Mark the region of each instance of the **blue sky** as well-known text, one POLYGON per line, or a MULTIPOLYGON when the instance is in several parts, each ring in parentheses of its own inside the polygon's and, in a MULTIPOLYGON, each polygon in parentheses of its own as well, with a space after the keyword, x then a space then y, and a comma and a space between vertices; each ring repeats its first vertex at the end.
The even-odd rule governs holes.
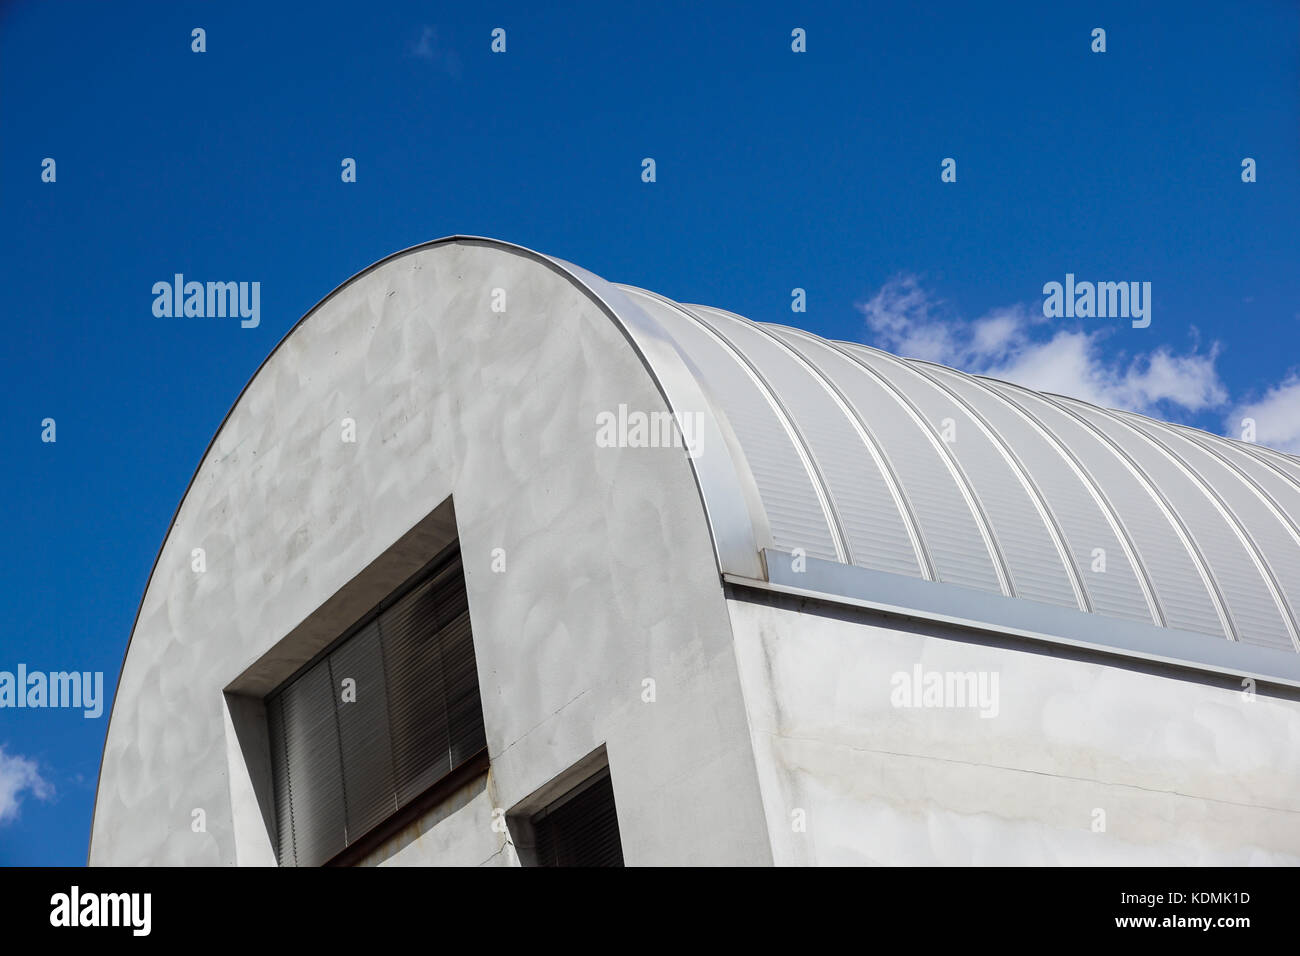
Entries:
MULTIPOLYGON (((0 552, 0 669, 101 670, 112 688, 161 537, 206 445, 249 376, 298 317, 349 275, 398 248, 454 232, 495 236, 565 258, 607 278, 738 311, 1232 434, 1246 413, 1257 419, 1260 440, 1300 452, 1300 15, 1296 3, 847 4, 668 4, 476 5, 466 14, 432 3, 343 4, 20 2, 0 6, 0 243, 5 269, 3 381, 5 542, 0 552), (1151 327, 1135 330, 1126 319, 1043 319, 1043 285, 1070 272, 1082 280, 1152 282, 1151 327), (200 279, 261 281, 261 323, 153 316, 151 286, 179 272, 200 279), (807 289, 807 314, 789 312, 793 287, 807 289), (507 53, 489 52, 492 28, 507 29, 507 53), (340 182, 342 158, 357 159, 357 183, 340 182), (807 30, 807 53, 791 52, 792 28, 807 30), (957 182, 939 181, 944 157, 957 160, 957 182), (1242 158, 1256 159, 1258 182, 1242 183, 1242 158), (1107 30, 1105 54, 1090 51, 1093 27, 1107 30), (206 29, 207 52, 191 52, 192 28, 206 29), (657 182, 641 182, 642 158, 655 158, 657 182), (44 418, 56 419, 57 443, 40 441, 44 418), (56 159, 56 182, 41 182, 43 158, 56 159)), ((106 714, 0 709, 0 864, 83 864, 106 714)))

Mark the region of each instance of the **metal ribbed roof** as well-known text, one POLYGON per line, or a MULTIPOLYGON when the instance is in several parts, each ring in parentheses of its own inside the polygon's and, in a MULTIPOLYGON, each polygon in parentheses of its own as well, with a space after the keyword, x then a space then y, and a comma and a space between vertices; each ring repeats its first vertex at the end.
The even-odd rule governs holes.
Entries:
POLYGON ((632 338, 667 336, 694 373, 718 420, 729 426, 755 487, 770 538, 759 545, 841 564, 1279 650, 1300 650, 1300 460, 1260 447, 891 354, 857 344, 830 341, 794 328, 760 323, 715 308, 680 304, 632 286, 616 288, 649 319, 632 338))
POLYGON ((693 416, 704 455, 691 453, 690 460, 723 582, 1029 640, 1300 688, 1300 459, 1266 448, 844 342, 829 341, 802 330, 756 322, 716 308, 682 304, 635 287, 615 285, 570 262, 487 237, 449 236, 396 253, 363 270, 342 286, 405 256, 453 242, 535 260, 562 274, 599 305, 637 353, 672 413, 693 416))

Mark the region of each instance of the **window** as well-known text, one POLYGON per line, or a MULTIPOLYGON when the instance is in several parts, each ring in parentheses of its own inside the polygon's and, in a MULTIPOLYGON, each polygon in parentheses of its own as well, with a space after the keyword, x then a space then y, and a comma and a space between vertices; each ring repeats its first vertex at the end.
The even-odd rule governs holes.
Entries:
POLYGON ((532 818, 536 865, 553 867, 564 866, 624 866, 611 778, 607 769, 572 790, 532 818))
POLYGON ((456 771, 485 754, 486 743, 462 566, 458 550, 433 562, 266 699, 280 865, 312 866, 327 863, 400 812, 423 799, 456 771))

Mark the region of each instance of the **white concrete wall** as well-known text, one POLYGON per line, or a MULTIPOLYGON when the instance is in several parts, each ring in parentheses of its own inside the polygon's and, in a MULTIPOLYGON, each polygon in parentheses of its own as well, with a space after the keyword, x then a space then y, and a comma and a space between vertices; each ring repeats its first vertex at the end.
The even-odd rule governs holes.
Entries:
POLYGON ((340 290, 295 331, 250 385, 203 462, 165 543, 132 638, 108 733, 92 835, 91 864, 227 864, 270 861, 269 847, 227 719, 221 690, 449 496, 453 496, 464 559, 490 756, 492 785, 443 818, 426 817, 391 862, 501 862, 504 836, 490 828, 492 809, 508 810, 603 743, 607 748, 626 859, 630 864, 771 862, 727 614, 699 492, 682 449, 597 449, 595 415, 619 407, 664 412, 666 404, 620 330, 581 287, 535 258, 494 245, 457 243, 421 249, 389 261, 340 290), (340 441, 343 418, 356 419, 357 444, 340 441), (490 311, 493 288, 507 290, 507 312, 490 311), (207 573, 190 570, 194 547, 206 548, 207 573), (494 547, 506 550, 506 573, 490 570, 494 547), (192 809, 205 809, 206 833, 191 831, 192 809), (657 702, 642 702, 644 678, 657 681, 657 702))
POLYGON ((487 775, 470 782, 401 831, 383 843, 357 865, 366 866, 519 866, 519 858, 511 841, 503 831, 494 832, 496 850, 485 857, 485 833, 492 831, 494 812, 500 802, 490 771, 487 775))
POLYGON ((1250 703, 1236 690, 1090 662, 950 639, 939 627, 875 624, 849 610, 836 617, 799 611, 797 602, 729 600, 775 862, 781 865, 906 864, 1110 864, 1177 865, 1300 864, 1300 702, 1259 695, 1250 703), (924 670, 998 673, 998 716, 983 719, 976 710, 893 707, 893 674, 911 673, 918 662, 924 670), (1105 832, 1093 832, 1095 809, 1105 811, 1105 832), (794 829, 796 809, 806 814, 806 832, 794 829))

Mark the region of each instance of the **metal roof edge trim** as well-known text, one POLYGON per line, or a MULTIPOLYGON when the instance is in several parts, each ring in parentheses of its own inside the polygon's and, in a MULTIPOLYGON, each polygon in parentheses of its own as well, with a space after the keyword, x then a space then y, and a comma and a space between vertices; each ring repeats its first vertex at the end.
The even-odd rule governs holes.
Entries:
POLYGON ((865 609, 1100 653, 1108 656, 1142 660, 1239 679, 1252 678, 1264 683, 1300 688, 1300 655, 1163 627, 1003 596, 980 590, 877 571, 804 556, 804 571, 793 571, 794 554, 774 549, 763 549, 767 581, 724 573, 724 581, 736 585, 865 609))

